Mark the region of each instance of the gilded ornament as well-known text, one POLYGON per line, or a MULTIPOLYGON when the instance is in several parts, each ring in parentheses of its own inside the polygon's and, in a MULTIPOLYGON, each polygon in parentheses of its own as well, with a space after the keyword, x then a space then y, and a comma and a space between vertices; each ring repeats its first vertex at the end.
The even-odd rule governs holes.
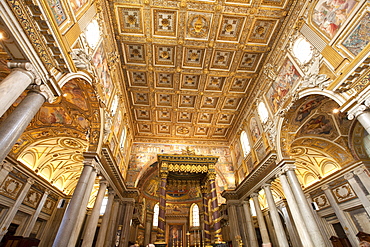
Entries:
POLYGON ((208 25, 209 20, 204 16, 200 15, 196 15, 189 19, 188 28, 188 32, 190 36, 200 38, 204 38, 207 34, 209 30, 209 23, 208 25))

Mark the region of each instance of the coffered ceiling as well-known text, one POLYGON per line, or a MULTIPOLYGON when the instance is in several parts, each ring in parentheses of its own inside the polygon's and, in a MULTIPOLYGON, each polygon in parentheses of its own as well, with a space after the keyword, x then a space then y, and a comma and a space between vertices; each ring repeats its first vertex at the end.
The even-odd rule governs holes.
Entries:
POLYGON ((256 79, 261 70, 263 63, 277 36, 288 10, 289 0, 235 1, 156 1, 144 0, 143 4, 138 1, 113 1, 111 8, 116 22, 115 29, 118 45, 121 50, 121 56, 126 79, 125 86, 134 121, 134 133, 136 138, 147 138, 227 141, 230 136, 232 126, 240 119, 246 107, 246 99, 256 83, 256 79))

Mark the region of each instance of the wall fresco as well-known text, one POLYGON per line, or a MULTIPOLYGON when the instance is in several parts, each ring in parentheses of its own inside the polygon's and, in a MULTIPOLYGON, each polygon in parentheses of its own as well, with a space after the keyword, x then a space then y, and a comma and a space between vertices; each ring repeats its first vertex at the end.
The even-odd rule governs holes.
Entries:
POLYGON ((256 119, 255 117, 252 117, 250 121, 250 130, 253 142, 254 144, 261 136, 261 132, 256 119))
POLYGON ((47 2, 49 6, 51 9, 52 14, 54 17, 58 26, 64 22, 67 18, 65 11, 62 4, 60 0, 47 0, 47 2))

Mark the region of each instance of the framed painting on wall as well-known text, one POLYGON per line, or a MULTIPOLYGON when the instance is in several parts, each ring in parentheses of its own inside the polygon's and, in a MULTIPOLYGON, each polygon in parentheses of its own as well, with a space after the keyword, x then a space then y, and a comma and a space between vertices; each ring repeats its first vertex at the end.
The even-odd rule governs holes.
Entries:
POLYGON ((168 224, 168 228, 167 226, 168 232, 168 237, 167 246, 170 247, 180 247, 184 245, 183 232, 184 225, 182 224, 168 224))

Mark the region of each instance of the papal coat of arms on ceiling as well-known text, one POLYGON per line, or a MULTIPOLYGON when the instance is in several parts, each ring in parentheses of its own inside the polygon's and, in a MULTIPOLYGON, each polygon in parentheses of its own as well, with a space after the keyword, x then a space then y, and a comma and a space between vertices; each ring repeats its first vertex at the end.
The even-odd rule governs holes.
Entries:
POLYGON ((206 16, 198 15, 192 15, 194 16, 189 16, 188 26, 187 27, 188 33, 191 37, 200 38, 204 38, 207 36, 209 29, 209 18, 204 17, 206 16))

